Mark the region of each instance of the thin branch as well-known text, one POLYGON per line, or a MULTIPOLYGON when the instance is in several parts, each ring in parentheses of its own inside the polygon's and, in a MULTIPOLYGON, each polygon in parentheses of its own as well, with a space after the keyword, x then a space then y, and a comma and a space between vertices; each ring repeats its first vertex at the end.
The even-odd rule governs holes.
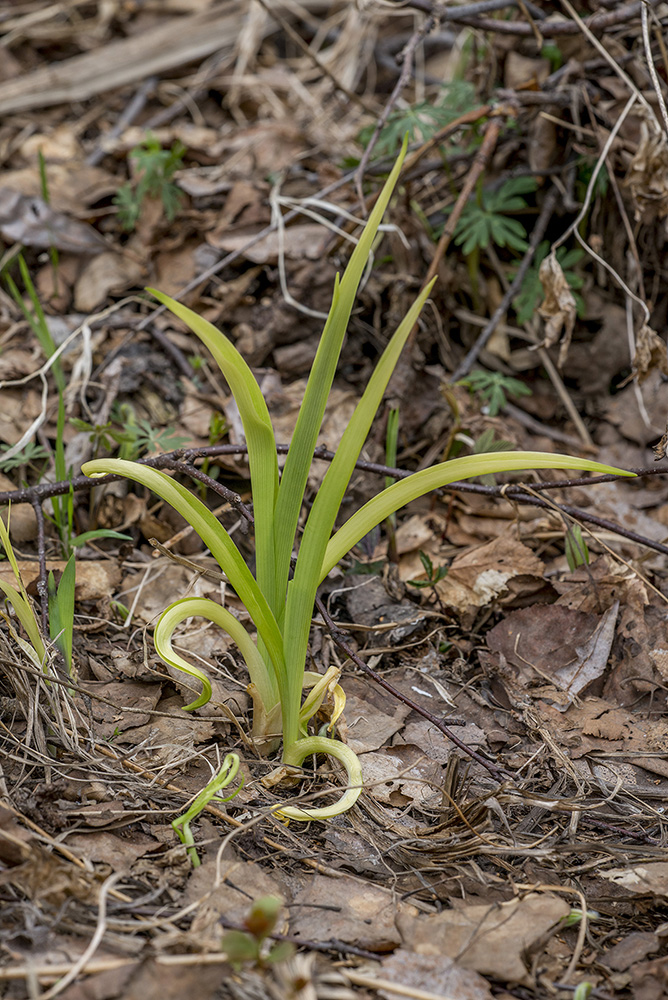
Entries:
MULTIPOLYGON (((467 15, 459 12, 469 8, 449 7, 441 16, 441 21, 461 24, 478 29, 499 34, 534 37, 533 26, 522 21, 510 21, 467 15)), ((633 20, 639 16, 644 2, 656 7, 661 0, 635 0, 620 6, 617 10, 606 13, 597 13, 583 21, 592 34, 601 34, 615 26, 633 20)), ((572 36, 578 34, 580 30, 579 26, 572 21, 564 19, 563 21, 541 21, 540 31, 543 38, 547 39, 562 36, 572 36)), ((424 0, 408 0, 407 6, 414 7, 424 12, 435 9, 437 5, 424 0)))
MULTIPOLYGON (((87 491, 110 482, 124 480, 119 474, 93 479, 80 474, 69 481, 41 484, 17 490, 0 492, 0 503, 40 503, 50 497, 67 494, 71 491, 87 491)), ((226 455, 242 455, 247 453, 247 445, 216 445, 202 448, 181 449, 153 458, 139 460, 139 464, 159 469, 168 468, 176 461, 188 475, 193 475, 192 462, 198 458, 213 458, 226 455)), ((525 493, 521 484, 494 487, 462 481, 456 481, 448 485, 447 492, 470 493, 498 497, 512 496, 513 500, 528 505, 544 508, 550 505, 525 493)), ((564 510, 577 518, 661 553, 668 554, 668 547, 614 523, 574 507, 564 506, 564 510)), ((594 485, 599 483, 619 481, 620 477, 612 474, 553 481, 540 481, 531 485, 535 491, 594 485)), ((360 460, 354 466, 359 470, 400 479, 413 475, 411 471, 360 460)), ((668 474, 668 468, 644 467, 628 470, 640 477, 668 474)), ((331 462, 335 454, 322 446, 314 450, 314 459, 331 462)), ((230 490, 229 496, 233 498, 232 506, 248 520, 248 512, 235 501, 239 495, 230 490)), ((276 446, 279 454, 287 454, 288 444, 276 446)), ((438 495, 444 495, 445 489, 432 491, 438 495)), ((200 470, 196 470, 195 478, 200 478, 200 470)))

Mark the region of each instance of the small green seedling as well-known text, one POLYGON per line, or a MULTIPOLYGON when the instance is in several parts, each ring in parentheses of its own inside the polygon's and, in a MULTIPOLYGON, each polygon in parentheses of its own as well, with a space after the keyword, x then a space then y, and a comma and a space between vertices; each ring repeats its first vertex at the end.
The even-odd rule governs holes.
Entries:
POLYGON ((240 760, 237 754, 229 752, 226 756, 218 773, 195 798, 186 812, 172 822, 172 826, 183 844, 187 846, 187 853, 194 867, 198 867, 200 863, 194 843, 194 839, 190 825, 212 800, 222 802, 230 801, 241 789, 243 783, 227 796, 221 799, 218 793, 233 781, 239 769, 240 760))
MULTIPOLYGON (((475 90, 469 82, 455 80, 442 86, 438 99, 434 102, 426 101, 393 111, 381 132, 373 152, 374 159, 392 155, 403 138, 408 133, 410 143, 418 141, 424 143, 433 137, 436 133, 466 112, 476 107, 476 99, 475 90)), ((358 140, 362 146, 367 147, 375 131, 375 125, 370 125, 360 132, 358 140)))
POLYGON ((580 526, 579 524, 573 523, 568 528, 565 535, 565 554, 569 567, 572 573, 579 565, 589 565, 589 551, 580 526))
POLYGON ((524 383, 517 379, 498 372, 490 372, 479 369, 475 369, 467 376, 456 383, 468 387, 471 393, 476 393, 488 408, 488 416, 495 417, 507 404, 506 394, 516 398, 532 395, 531 389, 524 383))
POLYGON ((426 574, 426 579, 422 580, 411 580, 407 581, 408 585, 419 589, 434 588, 438 582, 446 577, 448 572, 448 567, 444 565, 435 568, 429 555, 422 550, 419 550, 419 557, 426 574))
POLYGON ((389 341, 342 436, 340 444, 305 519, 300 539, 298 529, 310 468, 355 296, 380 224, 398 179, 406 150, 406 143, 377 201, 342 278, 336 280, 330 310, 311 371, 283 471, 279 477, 276 438, 266 402, 251 370, 230 340, 202 317, 159 291, 152 294, 191 328, 213 355, 237 403, 246 438, 254 511, 256 574, 252 574, 235 542, 210 510, 182 484, 159 470, 117 458, 89 461, 82 470, 88 476, 123 475, 146 487, 180 512, 209 548, 249 613, 257 633, 257 642, 230 611, 209 599, 190 597, 175 601, 161 616, 153 633, 156 650, 166 663, 199 680, 203 693, 184 708, 190 712, 207 703, 212 693, 210 679, 173 649, 171 638, 177 626, 191 616, 202 616, 226 630, 240 650, 250 673, 249 692, 253 702, 253 738, 269 751, 282 740, 283 771, 297 767, 317 753, 337 758, 347 771, 347 787, 338 802, 318 808, 280 807, 281 816, 298 820, 327 819, 352 807, 362 788, 361 762, 348 746, 332 738, 308 735, 308 724, 327 697, 335 703, 330 721, 340 714, 345 699, 338 683, 340 669, 333 666, 323 675, 305 669, 313 609, 318 587, 344 556, 389 515, 419 497, 462 478, 534 468, 556 468, 633 475, 589 460, 538 452, 486 454, 455 459, 415 473, 381 491, 331 534, 352 473, 403 347, 433 287, 433 281, 421 293, 389 341), (292 574, 293 550, 299 548, 292 574))
POLYGON ((113 200, 114 204, 118 206, 118 217, 123 229, 130 232, 135 229, 140 217, 143 203, 147 197, 158 198, 162 201, 165 216, 170 223, 175 217, 183 200, 183 193, 173 181, 173 176, 183 165, 183 158, 186 150, 181 142, 176 141, 169 150, 163 149, 156 137, 149 133, 141 144, 135 147, 129 154, 136 164, 137 172, 137 179, 122 186, 113 200))
POLYGON ((250 912, 244 921, 245 930, 230 930, 223 935, 221 946, 231 964, 239 969, 244 962, 252 962, 255 967, 264 968, 290 958, 294 952, 294 946, 289 942, 284 941, 274 944, 267 950, 264 946, 267 939, 275 929, 282 904, 279 898, 272 896, 264 896, 254 902, 250 912))
POLYGON ((508 180, 496 190, 482 190, 477 199, 470 201, 465 207, 455 229, 454 243, 462 247, 463 254, 468 255, 477 249, 486 249, 490 244, 515 250, 524 253, 528 248, 526 228, 519 221, 508 216, 527 209, 529 205, 523 195, 535 192, 537 188, 537 182, 531 177, 519 177, 508 180))
POLYGON ((73 552, 68 560, 57 585, 52 570, 48 575, 48 603, 50 636, 63 657, 68 673, 71 674, 72 666, 75 596, 75 558, 73 552))

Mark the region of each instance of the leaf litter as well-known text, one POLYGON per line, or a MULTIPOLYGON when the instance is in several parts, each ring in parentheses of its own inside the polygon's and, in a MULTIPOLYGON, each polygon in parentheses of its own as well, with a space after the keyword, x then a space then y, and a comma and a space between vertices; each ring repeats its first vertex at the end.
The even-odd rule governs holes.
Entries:
MULTIPOLYGON (((318 670, 342 661, 349 700, 338 731, 361 756, 366 791, 352 814, 302 831, 280 823, 269 811, 290 790, 264 787, 272 763, 240 739, 250 704, 235 649, 217 627, 185 622, 178 642, 212 676, 213 704, 192 717, 181 710, 193 692, 157 659, 150 639, 156 614, 176 595, 215 596, 244 621, 244 611, 184 525, 122 483, 72 498, 76 532, 108 527, 130 533, 132 542, 93 541, 78 553, 73 676, 65 676, 52 649, 44 673, 29 658, 9 604, 0 626, 2 681, 0 995, 5 996, 202 997, 571 997, 577 983, 591 983, 599 995, 649 999, 666 994, 665 828, 668 647, 665 558, 668 493, 661 475, 636 482, 536 492, 599 517, 584 566, 568 567, 563 515, 495 484, 421 499, 326 582, 323 597, 355 654, 422 711, 450 724, 464 747, 449 743, 435 724, 351 666, 318 619, 310 648, 318 670), (302 951, 275 966, 230 963, 221 944, 226 927, 242 928, 254 901, 270 894, 283 902, 274 931, 302 951), (195 822, 200 868, 193 870, 170 825, 214 775, 233 744, 243 756, 244 786, 234 800, 210 804, 195 822), (633 529, 646 543, 614 533, 607 523, 633 529)), ((262 11, 195 1, 179 5, 33 4, 12 12, 1 28, 16 77, 2 99, 0 229, 10 261, 22 247, 50 324, 87 331, 91 351, 68 394, 68 417, 88 421, 86 433, 67 424, 64 444, 85 460, 112 434, 116 445, 156 454, 176 435, 198 448, 243 445, 229 392, 194 340, 164 315, 148 314, 141 287, 149 280, 186 303, 225 328, 257 368, 281 439, 288 441, 321 322, 309 313, 327 311, 333 277, 348 253, 340 235, 308 214, 310 198, 325 197, 343 226, 361 210, 341 159, 362 155, 356 137, 387 105, 401 70, 391 46, 412 40, 415 13, 370 6, 345 13, 311 1, 273 21, 262 11), (131 155, 151 134, 163 152, 182 142, 185 162, 172 179, 184 194, 170 222, 159 192, 142 201, 134 232, 123 232, 113 197, 133 178, 131 155), (301 210, 280 238, 272 226, 271 191, 301 210), (230 260, 211 280, 201 274, 230 260)), ((504 133, 439 272, 434 311, 415 334, 409 369, 398 373, 399 466, 415 469, 487 440, 509 439, 519 449, 553 448, 557 433, 580 434, 563 400, 570 395, 603 461, 644 467, 665 430, 665 137, 645 109, 628 113, 608 154, 585 222, 591 242, 628 288, 590 257, 550 256, 540 241, 542 294, 533 271, 518 313, 506 303, 503 331, 481 348, 478 362, 511 390, 513 378, 533 391, 491 411, 483 396, 446 382, 480 331, 470 317, 492 316, 513 277, 550 176, 559 176, 561 200, 545 239, 557 240, 583 201, 591 170, 628 99, 628 59, 642 98, 661 113, 637 11, 605 23, 601 39, 620 64, 601 75, 600 51, 573 20, 550 18, 543 2, 504 21, 476 27, 486 44, 470 57, 471 26, 449 9, 438 34, 420 39, 420 73, 404 87, 403 119, 443 129, 505 86, 518 112, 516 129, 504 133), (557 342, 562 375, 542 365, 538 342, 553 356, 557 342), (449 96, 437 87, 444 73, 469 87, 449 96), (491 248, 473 238, 470 220, 483 217, 491 248), (633 295, 650 304, 651 317, 634 316, 633 295), (515 52, 503 25, 515 26, 524 51, 515 52), (528 47, 533 30, 544 31, 545 48, 528 47), (568 108, 558 84, 562 77, 574 91, 568 108), (509 200, 509 181, 523 192, 519 206, 509 200), (511 176, 528 165, 537 180, 511 176)), ((353 319, 321 445, 334 449, 386 335, 432 264, 434 241, 475 158, 487 110, 421 154, 391 212, 397 231, 386 234, 353 319)), ((43 414, 35 443, 3 471, 3 491, 56 479, 49 455, 57 436, 57 393, 42 394, 40 347, 30 324, 3 284, 0 443, 7 450, 43 414)), ((41 551, 33 505, 14 503, 9 524, 23 579, 37 599, 42 568, 64 570, 67 556, 48 521, 41 551)), ((248 500, 243 452, 206 457, 208 474, 248 500)), ((665 93, 660 5, 649 50, 665 93)), ((357 504, 383 483, 360 469, 350 489, 357 504)), ((236 511, 217 496, 214 504, 254 558, 236 511)), ((385 464, 384 426, 373 429, 364 459, 385 464)), ((338 782, 329 764, 304 788, 315 798, 338 782)), ((78 341, 62 361, 68 376, 83 353, 78 341)), ((326 465, 315 462, 310 488, 315 491, 326 465)))

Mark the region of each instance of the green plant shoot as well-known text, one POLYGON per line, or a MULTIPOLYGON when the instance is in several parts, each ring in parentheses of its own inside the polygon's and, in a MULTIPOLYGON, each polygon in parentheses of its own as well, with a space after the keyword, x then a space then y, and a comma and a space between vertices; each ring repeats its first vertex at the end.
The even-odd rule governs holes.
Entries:
POLYGON ((495 453, 459 458, 420 471, 382 490, 332 533, 342 499, 402 349, 434 284, 426 286, 390 339, 349 422, 305 522, 292 577, 291 566, 308 475, 354 300, 372 245, 400 173, 406 150, 406 143, 378 199, 342 278, 335 282, 331 307, 314 361, 283 471, 279 478, 276 442, 269 412, 259 386, 242 356, 222 333, 191 310, 155 290, 156 298, 187 324, 214 356, 235 398, 245 432, 254 505, 256 568, 254 577, 230 535, 209 510, 190 490, 161 471, 119 459, 92 460, 83 467, 85 475, 121 474, 152 490, 185 517, 215 557, 252 618, 257 634, 257 642, 231 613, 213 601, 197 598, 178 599, 159 618, 154 635, 157 652, 169 664, 200 680, 203 693, 185 708, 192 711, 207 702, 212 690, 206 674, 183 659, 172 647, 171 637, 177 625, 193 614, 211 620, 229 632, 247 663, 251 679, 249 690, 254 706, 253 737, 271 747, 282 737, 282 762, 288 767, 299 767, 306 758, 321 753, 338 759, 347 771, 347 788, 335 804, 309 808, 282 806, 279 814, 297 820, 327 819, 350 808, 359 796, 362 784, 361 764, 350 748, 333 738, 308 735, 308 724, 327 696, 334 704, 331 721, 342 711, 343 695, 334 666, 324 676, 305 671, 312 614, 318 587, 332 569, 365 535, 404 505, 434 489, 462 479, 493 473, 540 468, 558 468, 633 475, 589 460, 543 453, 495 453))
POLYGON ((194 867, 198 867, 200 863, 194 843, 194 839, 190 825, 206 807, 212 799, 225 802, 233 798, 240 790, 241 784, 230 794, 222 799, 218 797, 220 791, 231 783, 235 778, 240 766, 240 760, 238 755, 234 753, 227 754, 219 771, 215 776, 196 797, 188 809, 171 824, 181 841, 187 848, 187 853, 194 867))

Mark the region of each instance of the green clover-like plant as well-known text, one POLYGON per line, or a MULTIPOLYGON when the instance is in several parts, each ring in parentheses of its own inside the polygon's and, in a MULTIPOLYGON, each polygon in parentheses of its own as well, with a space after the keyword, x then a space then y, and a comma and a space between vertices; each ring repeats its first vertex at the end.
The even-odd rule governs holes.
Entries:
POLYGON ((205 704, 211 696, 211 683, 204 673, 184 660, 172 647, 171 637, 177 625, 192 615, 210 619, 229 633, 245 660, 251 679, 249 688, 254 708, 253 737, 271 747, 282 734, 282 762, 288 767, 299 767, 307 757, 322 753, 340 760, 347 772, 347 789, 335 803, 318 808, 280 807, 281 816, 298 820, 325 820, 350 808, 360 795, 362 776, 359 758, 343 743, 323 735, 308 735, 308 724, 328 694, 334 698, 334 717, 342 709, 343 697, 335 667, 322 676, 305 670, 311 620, 318 587, 340 560, 368 533, 398 509, 430 491, 466 477, 534 468, 560 468, 632 475, 589 460, 543 453, 495 453, 459 458, 420 471, 382 490, 332 533, 342 499, 400 353, 434 284, 425 287, 391 338, 351 418, 306 519, 291 579, 291 563, 309 472, 353 303, 375 236, 399 176, 406 149, 405 145, 380 195, 341 280, 335 282, 332 303, 309 378, 283 471, 279 477, 275 435, 267 406, 252 371, 231 342, 221 332, 185 306, 154 290, 155 297, 188 325, 211 352, 235 397, 246 436, 255 521, 256 575, 251 573, 235 543, 210 510, 188 489, 163 472, 121 459, 92 460, 83 467, 86 475, 121 474, 149 488, 183 515, 210 549, 251 616, 257 633, 257 642, 229 611, 209 599, 193 598, 178 600, 161 615, 153 636, 158 653, 167 663, 200 680, 203 693, 185 708, 191 711, 205 704))

